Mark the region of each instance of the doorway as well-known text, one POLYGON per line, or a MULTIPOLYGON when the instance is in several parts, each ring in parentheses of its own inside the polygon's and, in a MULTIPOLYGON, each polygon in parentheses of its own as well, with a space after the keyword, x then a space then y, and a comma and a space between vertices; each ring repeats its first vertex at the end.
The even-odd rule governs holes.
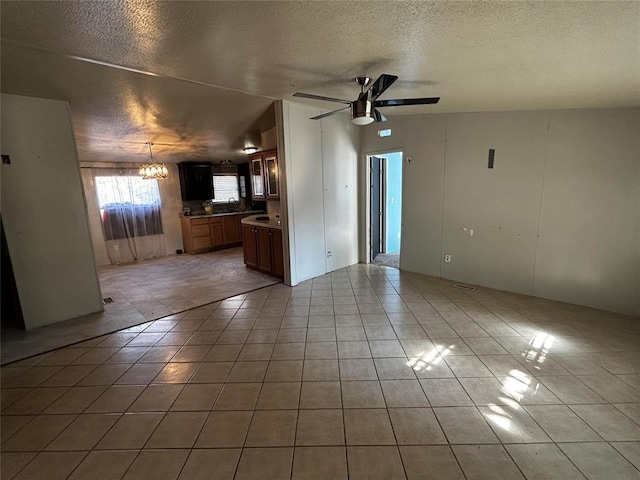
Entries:
POLYGON ((370 178, 370 206, 369 210, 370 240, 370 262, 375 264, 399 268, 399 263, 401 246, 402 192, 402 151, 394 151, 369 156, 370 178))

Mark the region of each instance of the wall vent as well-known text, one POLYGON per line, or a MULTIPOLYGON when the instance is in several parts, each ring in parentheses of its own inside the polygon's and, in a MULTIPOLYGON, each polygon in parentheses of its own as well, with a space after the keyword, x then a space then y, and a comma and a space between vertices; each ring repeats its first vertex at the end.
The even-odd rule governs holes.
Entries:
POLYGON ((468 291, 475 291, 476 289, 476 287, 468 286, 470 285, 458 284, 454 284, 453 287, 456 288, 468 291))

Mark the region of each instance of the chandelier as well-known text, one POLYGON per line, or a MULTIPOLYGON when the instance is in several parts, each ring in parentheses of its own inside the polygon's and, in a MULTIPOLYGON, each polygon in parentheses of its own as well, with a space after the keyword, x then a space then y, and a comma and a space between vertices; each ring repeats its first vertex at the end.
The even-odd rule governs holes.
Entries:
POLYGON ((145 164, 140 166, 139 175, 144 179, 158 179, 167 178, 168 174, 168 169, 164 164, 160 164, 154 163, 153 158, 151 146, 154 144, 150 142, 146 142, 146 145, 148 145, 149 149, 151 164, 145 164))

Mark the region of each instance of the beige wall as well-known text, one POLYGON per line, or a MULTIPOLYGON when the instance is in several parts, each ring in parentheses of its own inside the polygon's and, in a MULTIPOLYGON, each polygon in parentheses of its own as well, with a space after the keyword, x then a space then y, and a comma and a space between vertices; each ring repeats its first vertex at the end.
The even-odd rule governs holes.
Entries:
MULTIPOLYGON (((177 164, 167 164, 169 174, 167 179, 158 180, 158 185, 162 207, 161 211, 166 255, 175 254, 176 249, 183 249, 182 236, 179 215, 182 209, 179 178, 177 164)), ((90 167, 116 168, 120 167, 135 168, 140 165, 135 164, 88 162, 82 162, 82 177, 87 204, 91 237, 94 247, 95 262, 97 266, 110 265, 101 225, 96 193, 92 173, 90 167)))
POLYGON ((67 102, 2 94, 2 153, 10 155, 11 165, 2 165, 2 216, 26 329, 29 329, 101 311, 103 307, 93 256, 74 137, 67 102))
MULTIPOLYGON (((435 276, 640 316, 640 182, 639 137, 640 109, 610 109, 541 112, 516 112, 395 116, 383 127, 392 129, 392 137, 378 138, 376 124, 364 129, 361 162, 361 186, 366 187, 366 154, 400 149, 414 161, 404 164, 403 221, 401 268, 435 276), (495 169, 487 169, 488 148, 495 148, 495 169), (444 254, 452 255, 452 263, 443 263, 444 254)), ((367 208, 367 188, 361 190, 361 213, 367 208)), ((367 258, 367 241, 361 244, 361 261, 367 258)))

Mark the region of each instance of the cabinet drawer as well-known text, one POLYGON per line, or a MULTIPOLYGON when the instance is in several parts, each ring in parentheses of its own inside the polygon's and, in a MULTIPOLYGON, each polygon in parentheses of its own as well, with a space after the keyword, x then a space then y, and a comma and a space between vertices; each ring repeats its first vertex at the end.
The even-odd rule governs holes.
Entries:
POLYGON ((201 225, 207 225, 208 223, 208 219, 206 218, 201 218, 199 219, 191 219, 191 224, 192 226, 201 225))
POLYGON ((212 247, 211 238, 208 233, 208 229, 207 232, 207 236, 193 238, 193 246, 194 250, 205 249, 211 248, 212 247))
POLYGON ((221 223, 222 221, 222 217, 210 217, 209 220, 209 224, 214 224, 221 223))
POLYGON ((192 236, 195 237, 208 237, 209 235, 209 228, 208 224, 200 225, 195 225, 195 227, 192 223, 191 232, 192 236))

